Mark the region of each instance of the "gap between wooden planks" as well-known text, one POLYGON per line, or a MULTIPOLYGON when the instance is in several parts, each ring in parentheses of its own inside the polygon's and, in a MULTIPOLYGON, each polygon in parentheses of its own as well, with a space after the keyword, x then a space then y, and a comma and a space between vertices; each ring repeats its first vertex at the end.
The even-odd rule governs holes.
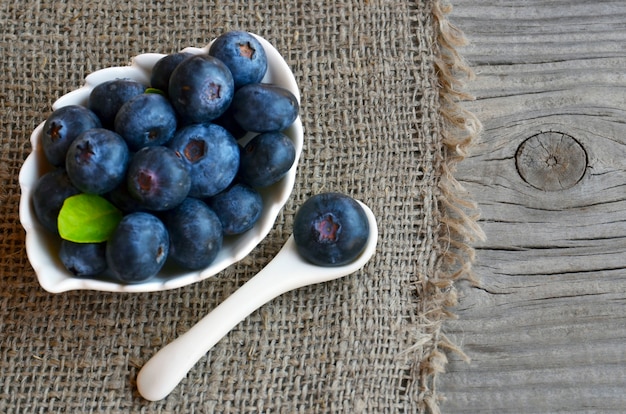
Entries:
POLYGON ((439 377, 438 392, 446 398, 441 405, 442 413, 626 412, 626 1, 455 0, 449 20, 463 31, 472 44, 461 51, 478 76, 466 89, 478 99, 465 106, 483 121, 484 132, 472 155, 460 164, 455 175, 481 207, 481 224, 488 241, 476 245, 477 259, 474 268, 481 285, 459 284, 460 305, 454 310, 459 319, 447 324, 444 332, 469 355, 471 364, 451 354, 446 374, 439 377), (583 177, 572 177, 580 168, 581 158, 568 158, 569 149, 558 149, 558 139, 572 139, 584 152, 583 177), (532 151, 529 174, 520 171, 520 146, 533 144, 532 151))

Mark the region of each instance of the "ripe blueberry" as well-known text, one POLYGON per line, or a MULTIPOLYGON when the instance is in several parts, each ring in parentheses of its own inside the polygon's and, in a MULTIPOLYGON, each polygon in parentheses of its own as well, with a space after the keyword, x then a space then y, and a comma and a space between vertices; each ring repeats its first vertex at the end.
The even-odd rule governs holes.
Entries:
POLYGON ((127 214, 121 221, 109 239, 106 243, 106 258, 108 267, 115 279, 124 283, 139 283, 150 279, 156 275, 163 266, 167 258, 169 250, 169 235, 163 223, 158 218, 151 214, 142 212, 127 214))
POLYGON ((81 193, 72 183, 64 168, 58 168, 45 174, 39 178, 33 190, 33 205, 36 216, 41 224, 48 230, 53 233, 58 235, 57 219, 62 206, 65 200, 69 197, 81 193))
POLYGON ((184 124, 209 122, 223 114, 232 101, 234 90, 234 84, 231 72, 219 59, 206 55, 195 55, 183 61, 175 68, 170 77, 168 91, 171 102, 184 124))
POLYGON ((129 158, 129 152, 125 141, 116 132, 101 128, 96 128, 86 131, 74 140, 67 151, 66 162, 66 170, 72 182, 77 188, 86 193, 101 194, 111 191, 124 181, 129 158))
POLYGON ((232 106, 229 106, 223 114, 219 117, 213 120, 212 123, 219 125, 226 129, 237 140, 242 138, 248 133, 237 122, 234 117, 233 110, 232 106))
POLYGON ((260 42, 250 33, 243 31, 230 31, 219 36, 211 45, 208 54, 221 60, 231 71, 236 89, 247 84, 261 82, 267 70, 267 58, 264 50, 260 42))
POLYGON ((191 184, 191 180, 187 167, 181 157, 169 148, 161 146, 144 147, 134 155, 129 165, 127 175, 127 182, 129 193, 138 200, 143 208, 150 210, 161 211, 170 209, 178 205, 187 197, 191 184))
POLYGON ((338 193, 323 193, 310 197, 298 210, 294 218, 293 235, 299 254, 304 258, 314 264, 321 266, 337 266, 349 263, 358 257, 365 247, 369 234, 369 223, 366 215, 360 204, 348 196, 338 193))
POLYGON ((180 205, 165 213, 164 222, 170 236, 170 246, 169 257, 182 267, 193 270, 205 268, 213 262, 221 248, 223 239, 222 226, 215 212, 202 201, 194 198, 187 198, 180 205))
POLYGON ((191 125, 184 127, 178 131, 168 146, 181 157, 190 172, 191 184, 189 195, 198 198, 204 198, 214 195, 228 187, 238 172, 240 155, 238 143, 227 130, 215 124, 208 123, 191 125))
POLYGON ((168 93, 169 81, 172 72, 178 65, 180 63, 187 58, 193 56, 193 54, 186 52, 180 52, 167 55, 157 61, 153 67, 152 70, 150 82, 152 88, 158 89, 166 94, 168 93))
POLYGON ((95 86, 90 94, 88 102, 88 108, 92 110, 100 119, 103 127, 113 130, 115 117, 121 106, 128 100, 137 95, 143 94, 147 87, 141 83, 137 81, 129 79, 116 79, 107 81, 95 86))
POLYGON ((257 83, 246 85, 237 90, 233 98, 232 105, 233 115, 238 124, 247 131, 262 132, 282 131, 291 125, 298 116, 299 106, 297 99, 289 90, 276 85, 268 84, 257 83))
POLYGON ((162 95, 155 93, 147 93, 133 97, 121 106, 114 120, 115 131, 121 135, 127 142, 130 150, 136 151, 146 146, 152 146, 163 145, 171 139, 176 131, 177 125, 176 113, 167 99, 162 95))
POLYGON ((224 234, 229 235, 241 234, 253 227, 260 217, 263 209, 263 201, 261 195, 253 188, 245 184, 237 183, 220 193, 208 199, 208 204, 216 213, 222 225, 224 234))
POLYGON ((104 272, 107 268, 106 256, 105 252, 106 248, 106 243, 76 243, 65 240, 61 240, 61 245, 59 253, 59 257, 64 266, 73 276, 82 277, 96 276, 104 272))
POLYGON ((48 161, 55 166, 59 166, 64 165, 67 150, 74 139, 84 132, 92 128, 96 128, 101 126, 100 121, 95 113, 82 106, 76 105, 70 105, 55 110, 45 121, 42 134, 42 142, 43 152, 48 161))
POLYGON ((128 189, 127 181, 125 179, 121 184, 111 191, 105 195, 106 199, 110 202, 125 214, 131 213, 132 212, 145 211, 147 210, 141 203, 138 199, 132 196, 128 189))
POLYGON ((287 136, 279 132, 260 133, 246 144, 241 152, 240 161, 239 176, 241 180, 254 187, 265 187, 275 183, 285 176, 294 163, 296 155, 295 148, 291 139, 287 136))

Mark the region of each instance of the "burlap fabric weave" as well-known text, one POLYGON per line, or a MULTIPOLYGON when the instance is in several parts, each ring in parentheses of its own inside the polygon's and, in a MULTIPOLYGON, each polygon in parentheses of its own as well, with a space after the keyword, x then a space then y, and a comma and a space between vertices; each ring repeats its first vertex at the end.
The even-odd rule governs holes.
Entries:
POLYGON ((471 249, 466 246, 475 228, 467 210, 472 208, 452 176, 453 168, 476 133, 476 122, 458 106, 465 96, 458 92, 461 73, 465 68, 455 51, 463 36, 446 22, 445 9, 434 0, 405 0, 225 2, 30 1, 2 1, 0 12, 0 108, 0 413, 158 412, 163 413, 381 413, 438 411, 437 375, 445 368, 446 352, 456 347, 447 340, 442 327, 455 300, 453 280, 470 275, 471 249), (82 291, 52 294, 41 289, 26 256, 23 230, 19 221, 19 169, 30 151, 29 135, 49 113, 56 98, 80 86, 87 74, 105 67, 127 64, 132 56, 147 52, 171 53, 187 46, 203 46, 223 31, 239 28, 258 33, 275 45, 292 68, 301 88, 305 143, 294 192, 269 235, 248 258, 212 278, 191 286, 153 294, 125 294, 82 291), (136 372, 156 351, 181 334, 268 263, 289 236, 295 210, 310 195, 325 191, 342 191, 369 204, 379 220, 380 238, 376 255, 361 271, 342 279, 293 291, 268 303, 239 325, 205 356, 166 400, 155 402, 144 401, 135 390, 136 372))

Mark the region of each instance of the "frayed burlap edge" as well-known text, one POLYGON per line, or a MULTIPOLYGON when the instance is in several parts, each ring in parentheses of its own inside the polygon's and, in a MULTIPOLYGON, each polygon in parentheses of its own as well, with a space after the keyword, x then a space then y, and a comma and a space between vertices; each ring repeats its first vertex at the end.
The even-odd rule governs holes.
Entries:
POLYGON ((473 80, 474 73, 456 49, 466 45, 467 41, 462 31, 450 23, 447 18, 452 9, 451 5, 440 1, 434 1, 433 14, 438 49, 436 53, 435 68, 438 80, 440 124, 438 128, 444 145, 441 151, 440 169, 441 175, 439 183, 437 205, 440 216, 440 224, 436 242, 438 258, 433 274, 419 280, 418 293, 421 298, 418 318, 426 336, 420 345, 423 351, 419 366, 420 412, 440 413, 439 405, 444 397, 437 392, 437 377, 444 372, 448 360, 446 355, 452 351, 468 362, 469 358, 460 347, 448 338, 442 330, 443 322, 456 317, 450 309, 458 303, 455 282, 460 280, 477 281, 472 269, 475 255, 472 243, 486 238, 478 223, 478 207, 454 176, 456 164, 464 159, 482 131, 482 125, 474 115, 461 106, 464 101, 474 100, 472 96, 462 91, 465 80, 473 80))

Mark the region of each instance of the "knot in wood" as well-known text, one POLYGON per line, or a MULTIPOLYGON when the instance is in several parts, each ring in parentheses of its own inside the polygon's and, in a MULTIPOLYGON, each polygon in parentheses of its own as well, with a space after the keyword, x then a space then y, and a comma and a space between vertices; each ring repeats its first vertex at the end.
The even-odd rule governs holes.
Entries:
POLYGON ((570 188, 579 182, 585 174, 587 166, 587 153, 581 144, 574 138, 566 134, 558 132, 545 132, 529 137, 519 147, 516 154, 516 165, 519 175, 530 185, 543 191, 557 191, 570 188))

